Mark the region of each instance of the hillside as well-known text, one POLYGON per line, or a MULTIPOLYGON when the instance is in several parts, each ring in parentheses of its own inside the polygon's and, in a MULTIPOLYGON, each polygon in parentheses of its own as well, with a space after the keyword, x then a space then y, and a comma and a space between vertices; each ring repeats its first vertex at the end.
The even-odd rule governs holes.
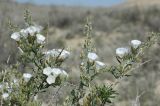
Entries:
POLYGON ((145 8, 146 6, 159 5, 160 5, 160 0, 127 0, 126 2, 121 5, 124 6, 128 7, 133 6, 139 6, 141 8, 145 8))

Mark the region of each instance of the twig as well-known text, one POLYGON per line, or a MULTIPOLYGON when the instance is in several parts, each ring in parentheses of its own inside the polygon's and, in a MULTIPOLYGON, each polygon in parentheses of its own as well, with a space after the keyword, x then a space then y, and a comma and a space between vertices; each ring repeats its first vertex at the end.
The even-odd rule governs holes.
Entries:
POLYGON ((9 63, 11 55, 10 57, 10 54, 7 60, 7 65, 9 63))
MULTIPOLYGON (((53 95, 53 99, 54 98, 58 95, 61 88, 62 88, 62 84, 58 89, 53 95)), ((56 105, 57 106, 57 97, 55 103, 56 105)))
POLYGON ((62 84, 58 89, 53 95, 53 98, 57 95, 62 87, 62 84))
MULTIPOLYGON (((126 75, 130 72, 135 71, 133 70, 137 69, 147 63, 153 60, 151 59, 149 60, 148 60, 142 63, 136 67, 131 69, 131 70, 126 73, 126 75)), ((120 81, 121 78, 120 78, 116 79, 116 81, 112 84, 116 86, 120 81)))
POLYGON ((153 60, 151 59, 149 60, 148 60, 142 63, 136 67, 131 69, 132 70, 128 72, 130 72, 138 68, 151 61, 153 60))

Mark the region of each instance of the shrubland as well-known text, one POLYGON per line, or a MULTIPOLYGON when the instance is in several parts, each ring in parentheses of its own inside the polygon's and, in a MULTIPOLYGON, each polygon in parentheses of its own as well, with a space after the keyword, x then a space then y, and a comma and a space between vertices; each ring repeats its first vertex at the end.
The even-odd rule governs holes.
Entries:
MULTIPOLYGON (((21 64, 18 68, 14 65, 19 57, 18 49, 15 42, 12 40, 10 40, 10 36, 11 32, 8 28, 8 20, 12 20, 13 24, 18 24, 18 32, 22 28, 28 27, 23 20, 23 11, 19 11, 24 7, 30 9, 35 23, 43 26, 43 30, 41 34, 46 36, 45 45, 45 50, 56 48, 54 49, 64 48, 71 52, 71 54, 79 54, 77 55, 70 55, 68 59, 63 63, 61 68, 64 68, 66 72, 70 75, 67 85, 66 84, 67 88, 61 86, 60 93, 65 95, 69 94, 72 88, 79 83, 79 78, 80 72, 79 65, 82 60, 78 59, 81 51, 81 45, 86 36, 83 32, 83 27, 84 19, 89 13, 93 18, 92 23, 93 28, 92 35, 93 42, 95 43, 93 48, 96 48, 97 51, 93 50, 98 56, 100 60, 108 66, 117 64, 117 60, 114 56, 116 55, 115 49, 120 46, 125 47, 131 39, 138 39, 143 42, 147 40, 148 36, 159 32, 158 15, 159 10, 158 6, 153 6, 142 8, 136 6, 124 8, 102 8, 98 9, 86 8, 80 9, 82 8, 72 7, 75 9, 69 9, 69 7, 62 7, 53 6, 49 7, 45 6, 36 6, 29 4, 21 6, 20 4, 14 3, 8 7, 8 2, 4 2, 0 4, 1 16, 1 39, 0 43, 1 49, 1 70, 5 70, 9 71, 14 70, 16 74, 18 69, 20 71, 23 73, 28 72, 27 70, 31 71, 29 67, 33 68, 34 65, 26 63, 21 64), (6 61, 9 56, 10 58, 8 62, 6 61), (147 33, 153 31, 156 33, 147 33)), ((115 100, 111 105, 116 105, 120 106, 129 105, 139 97, 138 101, 140 101, 141 105, 148 106, 152 105, 157 106, 159 103, 159 68, 159 43, 155 44, 146 51, 144 56, 141 61, 145 63, 135 70, 131 72, 132 76, 128 77, 124 77, 120 80, 115 88, 118 94, 115 100)), ((56 96, 53 96, 60 86, 55 87, 57 88, 50 87, 46 92, 40 93, 38 99, 43 100, 47 103, 53 104, 57 101, 62 104, 62 100, 65 100, 65 97, 56 93, 56 96), (51 101, 54 99, 55 101, 51 101)), ((114 82, 114 78, 111 73, 106 73, 106 72, 99 75, 94 82, 100 84, 103 82, 106 84, 114 82)), ((18 78, 23 76, 18 74, 17 74, 18 78)))

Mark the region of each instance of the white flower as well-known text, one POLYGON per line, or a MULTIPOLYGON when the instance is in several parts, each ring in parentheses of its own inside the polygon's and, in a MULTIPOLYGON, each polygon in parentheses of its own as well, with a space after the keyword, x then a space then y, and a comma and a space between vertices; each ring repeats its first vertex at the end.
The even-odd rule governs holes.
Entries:
POLYGON ((55 83, 56 77, 52 75, 49 75, 46 80, 48 84, 51 84, 55 83))
POLYGON ((98 57, 99 56, 95 53, 91 52, 89 52, 87 58, 88 56, 89 60, 93 61, 97 59, 98 57))
POLYGON ((69 57, 70 56, 70 52, 67 51, 62 49, 52 49, 54 50, 50 50, 46 52, 44 52, 45 55, 48 59, 49 56, 54 57, 54 58, 59 56, 60 59, 65 59, 69 57))
POLYGON ((2 98, 6 100, 9 96, 9 94, 7 93, 3 93, 2 96, 2 98))
POLYGON ((52 56, 55 57, 59 56, 59 58, 65 59, 69 57, 70 53, 70 52, 67 51, 62 49, 53 49, 52 52, 52 56))
POLYGON ((98 70, 104 67, 106 65, 104 63, 99 61, 95 61, 96 65, 96 67, 98 70))
POLYGON ((142 42, 138 40, 132 40, 131 42, 131 46, 136 49, 140 46, 142 42))
POLYGON ((129 49, 127 48, 117 48, 116 51, 116 55, 120 57, 121 58, 122 58, 129 53, 129 49))
POLYGON ((35 33, 40 33, 40 32, 42 28, 38 26, 31 26, 27 28, 26 31, 32 36, 34 36, 35 33))
POLYGON ((16 41, 19 41, 20 40, 20 36, 19 32, 16 32, 12 34, 11 37, 13 39, 16 41))
MULTIPOLYGON (((61 69, 58 68, 53 68, 51 70, 48 71, 49 73, 47 73, 48 74, 47 76, 48 76, 46 80, 48 84, 52 84, 55 83, 55 80, 56 80, 57 76, 59 76, 62 72, 61 69), (50 71, 50 72, 49 71, 50 71), (50 74, 49 74, 50 73, 50 74)), ((49 68, 48 68, 49 69, 49 68)))
POLYGON ((62 80, 66 80, 68 76, 68 75, 65 71, 58 68, 54 68, 48 67, 43 70, 43 74, 47 75, 47 79, 46 80, 48 84, 52 84, 55 83, 57 77, 60 76, 61 81, 62 80))
POLYGON ((26 38, 28 37, 28 31, 25 29, 21 29, 20 32, 21 35, 26 38))
POLYGON ((44 36, 40 34, 36 34, 37 39, 37 43, 41 43, 40 44, 44 43, 45 39, 45 37, 44 36))
POLYGON ((51 67, 47 67, 43 69, 43 74, 47 75, 47 76, 51 74, 52 72, 52 71, 51 67))
POLYGON ((29 81, 32 76, 32 74, 28 73, 24 73, 23 76, 24 79, 27 83, 29 81))

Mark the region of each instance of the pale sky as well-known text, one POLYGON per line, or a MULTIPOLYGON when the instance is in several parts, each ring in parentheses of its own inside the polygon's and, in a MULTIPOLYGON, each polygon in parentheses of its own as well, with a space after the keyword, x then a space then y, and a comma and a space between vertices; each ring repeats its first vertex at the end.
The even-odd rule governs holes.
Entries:
POLYGON ((77 6, 110 6, 115 5, 124 1, 126 0, 16 0, 16 1, 24 3, 24 2, 28 2, 37 4, 41 4, 42 6, 42 4, 49 5, 53 4, 56 5, 62 5, 77 6))

